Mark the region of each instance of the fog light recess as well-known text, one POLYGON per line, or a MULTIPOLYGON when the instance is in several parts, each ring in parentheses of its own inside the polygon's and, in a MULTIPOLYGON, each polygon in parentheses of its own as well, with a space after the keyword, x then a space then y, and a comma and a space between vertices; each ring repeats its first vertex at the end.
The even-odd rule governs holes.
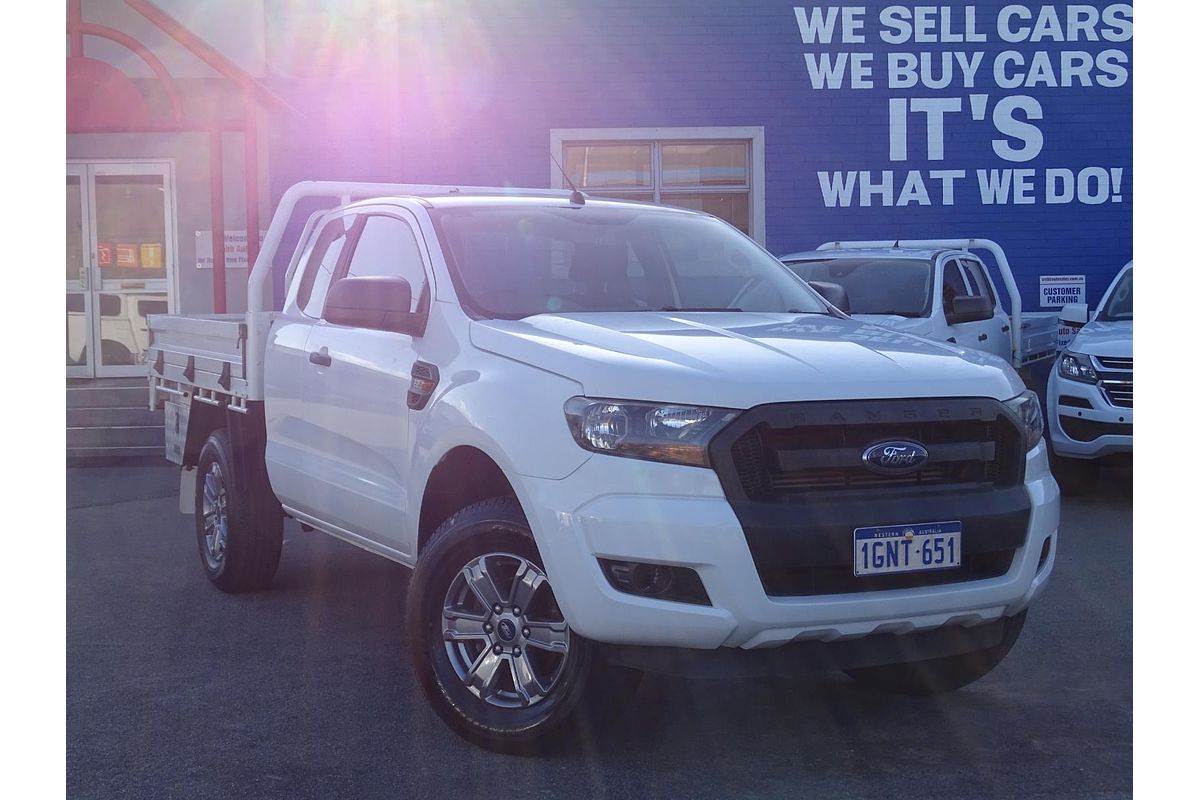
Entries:
POLYGON ((1041 570, 1049 558, 1051 550, 1051 538, 1047 537, 1044 541, 1042 546, 1038 564, 1037 565, 1037 570, 1041 570))
POLYGON ((698 574, 691 568, 667 565, 605 559, 597 559, 607 579, 613 588, 623 593, 655 599, 711 606, 711 602, 698 574))

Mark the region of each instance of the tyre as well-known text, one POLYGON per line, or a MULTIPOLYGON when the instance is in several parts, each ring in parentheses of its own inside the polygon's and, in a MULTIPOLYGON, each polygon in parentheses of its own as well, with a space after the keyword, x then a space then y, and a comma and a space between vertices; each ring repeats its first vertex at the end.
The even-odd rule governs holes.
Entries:
POLYGON ((954 656, 911 662, 845 670, 846 674, 857 682, 874 689, 891 693, 920 696, 929 696, 954 691, 978 680, 995 668, 1005 657, 1015 643, 1024 624, 1026 614, 1023 612, 1009 620, 1003 640, 995 647, 954 656))
POLYGON ((195 524, 201 562, 210 581, 223 591, 234 593, 265 589, 270 586, 278 565, 282 543, 282 514, 271 497, 253 495, 270 491, 268 487, 252 485, 248 491, 236 492, 234 481, 234 453, 226 430, 218 430, 211 434, 202 449, 198 460, 195 503, 195 524))
POLYGON ((603 711, 620 709, 636 689, 641 674, 613 668, 602 662, 593 643, 571 631, 557 604, 526 519, 514 498, 493 498, 462 509, 440 526, 422 553, 409 587, 406 616, 410 655, 420 687, 437 714, 459 735, 485 748, 502 752, 532 753, 544 748, 552 735, 572 728, 585 737, 608 716, 603 711))
POLYGON ((1098 473, 1097 463, 1093 460, 1070 458, 1054 455, 1052 459, 1051 470, 1062 493, 1069 496, 1075 496, 1083 494, 1091 488, 1097 479, 1098 473))

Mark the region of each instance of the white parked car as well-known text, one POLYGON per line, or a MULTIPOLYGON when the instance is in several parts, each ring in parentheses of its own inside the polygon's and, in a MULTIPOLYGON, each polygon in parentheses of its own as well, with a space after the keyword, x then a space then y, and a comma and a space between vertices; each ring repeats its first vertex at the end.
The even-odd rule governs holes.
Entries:
POLYGON ((1047 391, 1048 430, 1055 456, 1055 472, 1066 489, 1075 490, 1087 485, 1097 458, 1133 452, 1133 266, 1131 261, 1124 266, 1106 290, 1095 312, 1089 316, 1086 305, 1065 306, 1060 315, 1065 324, 1082 326, 1060 355, 1049 379, 1047 391))
POLYGON ((812 251, 787 254, 779 260, 819 290, 831 285, 835 301, 854 318, 892 329, 991 353, 1019 368, 1056 355, 1057 312, 1023 312, 1016 283, 1002 247, 988 239, 927 239, 890 242, 829 242, 812 251), (990 253, 1008 293, 1011 311, 1005 310, 988 266, 972 249, 990 253))
POLYGON ((487 747, 510 751, 561 732, 565 721, 621 708, 644 670, 741 674, 841 669, 866 685, 907 693, 947 692, 980 678, 1006 657, 1054 566, 1060 499, 1049 466, 1039 402, 1004 360, 847 318, 735 227, 698 212, 544 191, 305 182, 286 191, 249 278, 247 315, 153 317, 149 363, 152 403, 167 401, 167 452, 182 469, 181 506, 192 512, 203 569, 220 590, 243 591, 268 587, 280 556, 284 516, 409 567, 406 630, 416 677, 433 708, 457 733, 487 747), (282 311, 262 311, 271 263, 298 201, 362 197, 309 218, 289 265, 282 311))

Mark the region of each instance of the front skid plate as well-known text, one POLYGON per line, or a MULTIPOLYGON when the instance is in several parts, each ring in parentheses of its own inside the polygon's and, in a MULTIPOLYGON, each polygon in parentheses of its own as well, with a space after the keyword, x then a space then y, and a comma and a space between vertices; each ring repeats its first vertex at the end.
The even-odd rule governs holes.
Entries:
POLYGON ((728 678, 774 676, 793 676, 950 656, 994 647, 1006 641, 1015 641, 1023 626, 1025 615, 1020 614, 971 627, 951 626, 905 634, 881 634, 829 642, 811 641, 795 642, 777 647, 754 649, 722 647, 709 650, 684 648, 628 645, 602 645, 606 657, 612 663, 649 672, 698 678, 728 678))

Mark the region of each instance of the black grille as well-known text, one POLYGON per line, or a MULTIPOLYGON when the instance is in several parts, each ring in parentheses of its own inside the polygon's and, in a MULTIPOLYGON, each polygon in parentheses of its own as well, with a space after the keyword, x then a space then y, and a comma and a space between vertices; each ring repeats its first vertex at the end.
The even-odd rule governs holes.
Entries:
POLYGON ((1016 549, 1024 544, 1030 511, 1029 498, 1023 486, 1025 457, 1024 439, 1017 422, 1002 403, 988 398, 934 399, 768 404, 745 411, 710 444, 710 457, 728 499, 741 524, 765 592, 771 596, 800 596, 853 593, 931 586, 997 577, 1009 571, 1016 549), (936 520, 954 520, 962 523, 962 564, 954 569, 858 577, 853 574, 853 531, 860 527, 916 523, 936 520), (900 474, 879 474, 863 465, 864 450, 890 439, 917 442, 929 452, 929 461, 918 471, 900 474))
POLYGON ((798 424, 794 416, 782 421, 777 413, 750 424, 729 447, 729 458, 745 497, 758 501, 782 501, 811 492, 857 491, 883 487, 969 485, 982 486, 1010 486, 1020 481, 1023 456, 1021 436, 1009 418, 997 409, 966 405, 970 401, 957 401, 954 409, 929 405, 919 406, 891 400, 894 418, 888 419, 887 402, 864 405, 846 415, 845 407, 857 404, 795 404, 804 420, 798 424), (884 474, 868 469, 861 456, 868 447, 891 439, 918 442, 930 452, 925 467, 915 472, 884 474), (918 408, 933 418, 920 418, 918 408))

